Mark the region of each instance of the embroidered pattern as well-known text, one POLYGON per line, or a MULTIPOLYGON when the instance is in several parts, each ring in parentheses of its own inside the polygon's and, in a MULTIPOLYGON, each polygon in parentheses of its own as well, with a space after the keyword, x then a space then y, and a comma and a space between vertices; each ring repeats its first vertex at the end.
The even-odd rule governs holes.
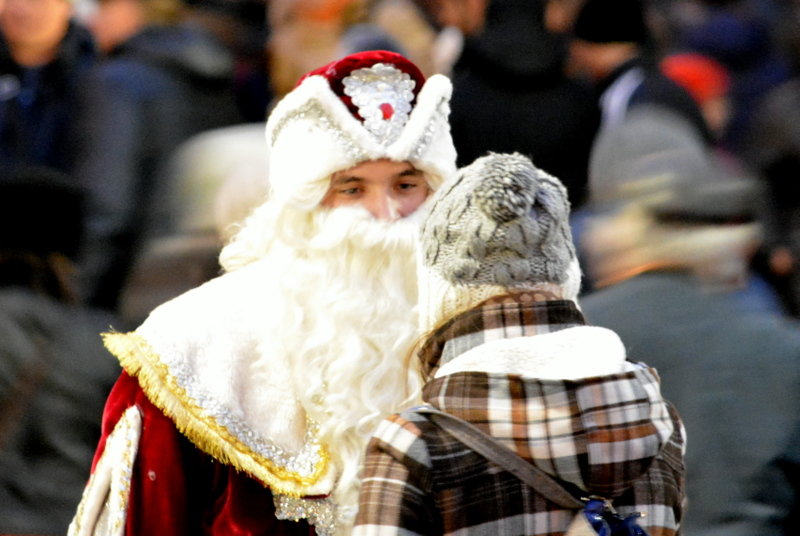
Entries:
POLYGON ((124 412, 107 439, 103 453, 85 489, 75 517, 68 530, 68 536, 87 536, 100 533, 112 536, 120 536, 124 535, 129 498, 132 470, 137 453, 141 431, 141 415, 137 407, 132 406, 124 412))
POLYGON ((273 130, 270 137, 270 146, 274 146, 276 141, 288 124, 297 120, 308 120, 319 126, 330 133, 334 137, 351 159, 356 161, 366 159, 367 155, 349 134, 337 125, 318 100, 312 99, 303 105, 282 117, 273 130))
POLYGON ((416 84, 408 74, 389 64, 377 63, 368 68, 357 69, 343 79, 344 93, 349 96, 363 119, 364 127, 383 145, 389 145, 399 138, 408 119, 414 97, 413 91, 416 84))
POLYGON ((277 519, 297 521, 301 519, 307 519, 309 523, 314 525, 317 536, 332 536, 335 532, 336 507, 331 499, 312 499, 291 497, 274 493, 273 499, 277 519))
POLYGON ((141 386, 152 402, 174 420, 176 424, 195 445, 218 460, 251 474, 264 482, 277 492, 294 496, 303 495, 308 488, 321 480, 328 469, 329 463, 328 451, 317 441, 317 425, 308 418, 303 448, 298 454, 291 455, 247 426, 229 412, 226 407, 196 387, 197 383, 192 381, 192 376, 177 363, 172 363, 169 368, 138 333, 108 333, 104 335, 105 346, 117 357, 127 372, 138 377, 141 386))
POLYGON ((428 148, 439 125, 443 123, 447 129, 447 117, 449 116, 450 110, 447 98, 443 97, 437 104, 434 112, 428 122, 422 135, 418 140, 414 148, 411 153, 411 158, 419 160, 428 148))

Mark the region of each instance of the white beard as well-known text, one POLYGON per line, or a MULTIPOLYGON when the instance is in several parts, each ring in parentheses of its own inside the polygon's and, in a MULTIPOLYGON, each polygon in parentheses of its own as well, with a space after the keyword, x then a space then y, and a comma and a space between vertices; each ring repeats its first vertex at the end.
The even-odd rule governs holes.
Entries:
POLYGON ((334 210, 316 212, 312 217, 313 234, 300 248, 273 243, 265 270, 279 283, 276 287, 274 322, 267 329, 265 355, 284 355, 290 366, 296 396, 310 418, 319 425, 319 439, 329 450, 332 464, 339 478, 332 497, 339 507, 337 523, 340 532, 348 530, 356 515, 360 470, 366 445, 379 420, 414 401, 421 386, 415 360, 409 360, 411 348, 417 339, 415 256, 418 219, 389 222, 376 221, 361 208, 338 208, 334 210))

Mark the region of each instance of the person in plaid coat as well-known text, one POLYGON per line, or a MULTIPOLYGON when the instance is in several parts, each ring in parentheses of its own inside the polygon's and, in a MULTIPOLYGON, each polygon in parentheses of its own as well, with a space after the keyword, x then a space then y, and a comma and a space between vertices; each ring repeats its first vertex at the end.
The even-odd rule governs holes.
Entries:
MULTIPOLYGON (((423 329, 430 333, 418 353, 428 380, 422 394, 428 405, 466 420, 573 490, 578 497, 597 495, 608 499, 622 516, 642 512, 639 524, 652 536, 679 535, 684 508, 684 434, 679 415, 660 394, 658 373, 645 364, 628 360, 622 340, 611 330, 586 325, 576 301, 580 285, 580 272, 568 224, 569 208, 564 187, 558 180, 535 168, 527 158, 516 155, 487 155, 462 170, 436 193, 422 230, 420 264, 420 317, 423 329)), ((421 413, 412 409, 382 421, 367 449, 354 536, 429 534, 563 535, 577 513, 561 507, 497 465, 468 448, 421 413)))

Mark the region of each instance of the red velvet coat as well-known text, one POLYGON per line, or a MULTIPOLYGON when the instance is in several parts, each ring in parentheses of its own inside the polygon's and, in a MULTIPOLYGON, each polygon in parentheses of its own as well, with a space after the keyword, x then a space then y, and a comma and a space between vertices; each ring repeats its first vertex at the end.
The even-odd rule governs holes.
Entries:
POLYGON ((126 536, 149 536, 160 534, 174 536, 221 535, 253 536, 276 535, 314 535, 314 528, 304 520, 296 522, 276 519, 272 495, 268 488, 245 473, 218 462, 197 448, 177 430, 175 424, 147 399, 136 379, 123 372, 110 394, 103 417, 102 434, 94 460, 95 466, 103 452, 106 440, 124 411, 133 405, 138 406, 142 415, 142 430, 137 457, 133 467, 128 507, 126 536))

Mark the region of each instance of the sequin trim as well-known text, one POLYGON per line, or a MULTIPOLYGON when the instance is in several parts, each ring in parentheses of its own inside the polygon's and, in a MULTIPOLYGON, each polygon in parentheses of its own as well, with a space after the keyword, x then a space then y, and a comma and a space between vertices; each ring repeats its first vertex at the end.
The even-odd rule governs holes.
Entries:
POLYGON ((321 499, 312 499, 292 497, 274 494, 273 499, 277 519, 297 521, 301 519, 306 519, 313 525, 318 536, 333 536, 336 528, 336 507, 332 500, 327 498, 321 499))
POLYGON ((298 120, 306 120, 311 121, 319 127, 329 132, 337 141, 346 152, 350 158, 357 161, 366 159, 367 155, 347 132, 338 126, 322 105, 318 99, 312 99, 303 105, 282 117, 273 130, 270 139, 270 145, 274 146, 277 139, 289 123, 298 120))
POLYGON ((137 455, 141 429, 141 415, 135 405, 125 411, 106 440, 103 453, 87 484, 73 520, 68 529, 68 536, 82 536, 101 533, 111 536, 122 536, 125 531, 133 466, 137 455), (97 508, 100 500, 104 502, 102 508, 97 508))
POLYGON ((381 145, 389 145, 399 138, 408 119, 414 97, 413 91, 416 84, 408 74, 391 65, 383 63, 377 63, 369 67, 355 70, 342 80, 344 91, 352 100, 362 118, 365 129, 373 135, 381 145))
POLYGON ((415 146, 410 154, 410 159, 420 159, 428 148, 435 133, 440 123, 445 122, 449 114, 449 106, 447 97, 443 97, 437 104, 435 110, 424 129, 423 133, 417 141, 415 146))
POLYGON ((143 390, 153 404, 174 420, 178 429, 202 450, 220 461, 248 473, 267 484, 276 492, 292 496, 306 495, 308 487, 319 482, 327 470, 329 458, 327 451, 316 439, 317 424, 308 419, 303 449, 293 456, 258 434, 228 412, 225 406, 202 391, 189 373, 173 363, 171 370, 142 337, 135 333, 104 333, 105 346, 115 355, 128 373, 137 377, 143 390))

